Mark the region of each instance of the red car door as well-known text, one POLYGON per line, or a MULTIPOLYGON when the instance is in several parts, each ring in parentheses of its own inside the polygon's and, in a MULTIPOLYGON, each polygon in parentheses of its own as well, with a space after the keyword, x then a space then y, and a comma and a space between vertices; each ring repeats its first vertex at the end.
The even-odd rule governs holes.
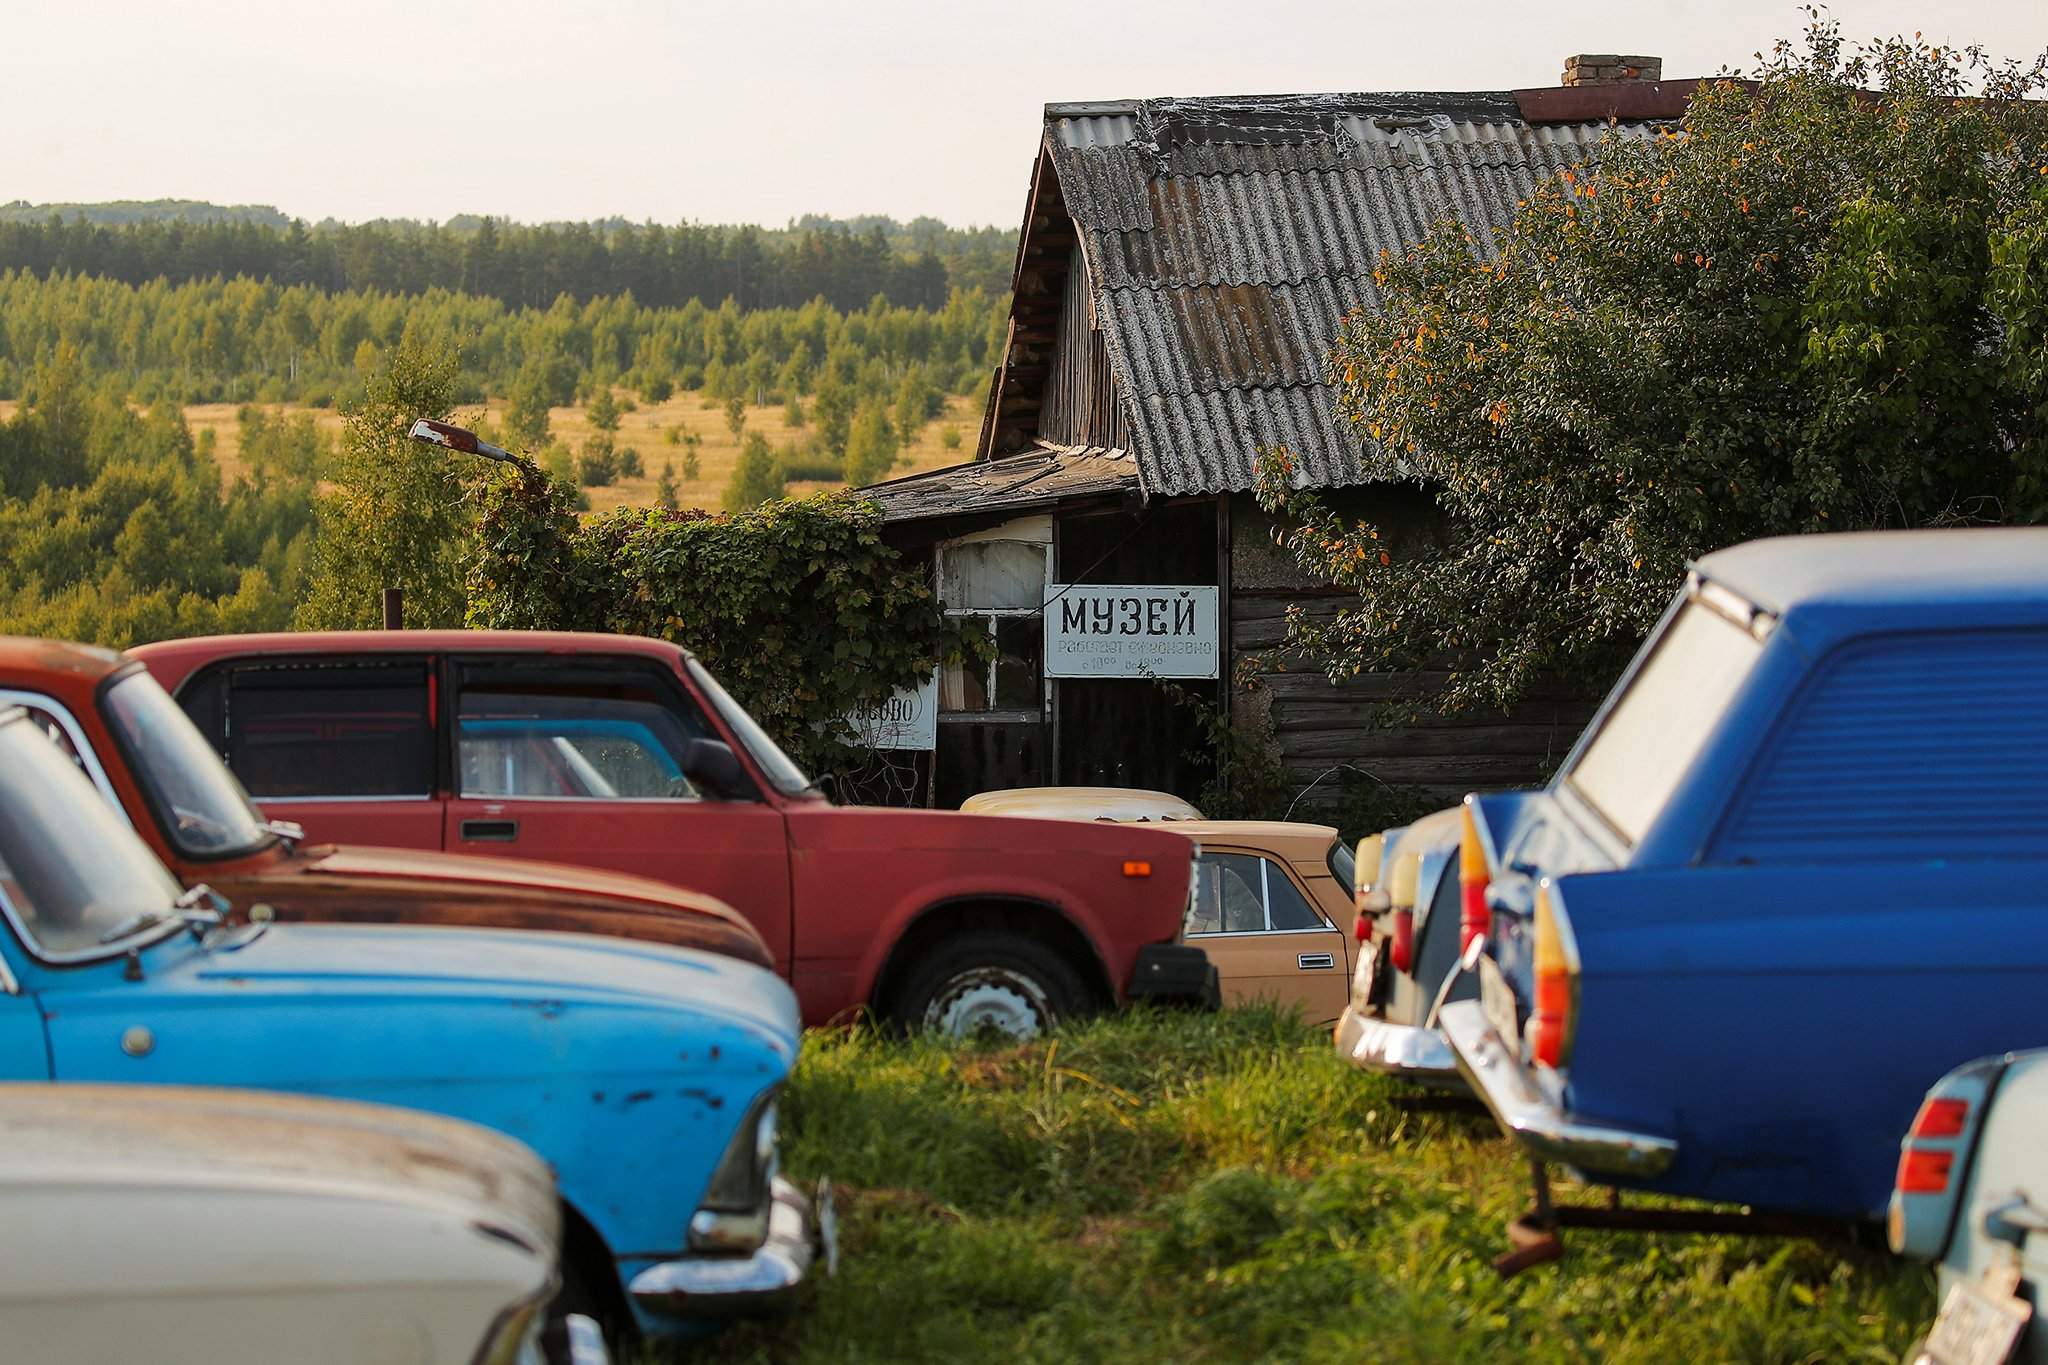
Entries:
POLYGON ((691 740, 717 736, 673 674, 653 660, 585 654, 536 656, 453 656, 444 674, 452 696, 452 796, 445 809, 445 848, 452 852, 548 860, 649 876, 726 900, 755 924, 785 975, 790 967, 792 933, 786 822, 765 800, 716 799, 683 774, 684 750, 691 740))
POLYGON ((437 683, 432 659, 422 655, 366 658, 285 656, 230 660, 202 671, 180 690, 178 700, 269 817, 302 824, 310 841, 437 849, 443 836, 436 736, 437 683))

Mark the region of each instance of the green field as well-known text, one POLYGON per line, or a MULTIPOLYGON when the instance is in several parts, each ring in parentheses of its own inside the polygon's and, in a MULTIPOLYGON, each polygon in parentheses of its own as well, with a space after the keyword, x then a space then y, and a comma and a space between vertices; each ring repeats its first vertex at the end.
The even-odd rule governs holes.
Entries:
POLYGON ((802 1179, 829 1173, 841 1187, 842 1271, 786 1322, 740 1327, 676 1359, 690 1361, 1805 1361, 1896 1361, 1935 1311, 1931 1273, 1878 1254, 1798 1241, 1573 1233, 1566 1261, 1500 1282, 1488 1262, 1506 1247, 1504 1223, 1528 1204, 1526 1165, 1484 1117, 1413 1110, 1397 1085, 1348 1070, 1323 1034, 1262 1009, 1207 1016, 1143 1013, 1088 1024, 1027 1047, 882 1040, 865 1032, 809 1034, 785 1103, 786 1165, 802 1179))

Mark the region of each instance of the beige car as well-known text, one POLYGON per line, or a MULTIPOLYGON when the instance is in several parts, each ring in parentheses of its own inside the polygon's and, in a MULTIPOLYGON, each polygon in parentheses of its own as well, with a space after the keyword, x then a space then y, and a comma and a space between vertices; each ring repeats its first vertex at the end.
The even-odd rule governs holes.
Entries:
POLYGON ((1199 844, 1196 887, 1185 933, 1187 943, 1203 948, 1218 972, 1226 1004, 1265 999, 1300 1007, 1305 1020, 1333 1025, 1345 1008, 1356 945, 1352 850, 1331 826, 1299 822, 1204 820, 1192 805, 1168 793, 1138 789, 1090 787, 1039 787, 987 792, 969 798, 960 809, 984 814, 1085 820, 1170 821, 1173 832, 1189 836, 1199 844))
POLYGON ((959 810, 967 813, 1124 822, 1201 820, 1201 813, 1193 805, 1170 793, 1133 788, 1066 786, 1004 789, 978 793, 962 803, 959 810))
POLYGON ((1186 942, 1204 949, 1219 974, 1226 1004, 1265 999, 1299 1007, 1306 1021, 1333 1024, 1346 1006, 1355 920, 1351 850, 1332 826, 1292 822, 1192 820, 1173 824, 1173 829, 1198 841, 1198 884, 1186 931, 1186 942))

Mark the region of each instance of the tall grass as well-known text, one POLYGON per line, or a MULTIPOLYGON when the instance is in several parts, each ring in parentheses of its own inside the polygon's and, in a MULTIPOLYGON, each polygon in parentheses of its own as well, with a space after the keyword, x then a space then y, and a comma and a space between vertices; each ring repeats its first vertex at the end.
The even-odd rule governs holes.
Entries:
POLYGON ((1485 1119, 1412 1110, 1396 1086, 1348 1070, 1323 1035, 1269 1010, 1203 1016, 1141 1012, 1090 1023, 1029 1047, 887 1041, 863 1032, 811 1034, 785 1103, 786 1165, 800 1178, 829 1173, 841 1189, 843 1268, 785 1322, 741 1326, 696 1349, 702 1361, 1757 1361, 1894 1361, 1934 1312, 1930 1275, 1871 1253, 1759 1239, 1571 1234, 1566 1261, 1502 1283, 1487 1264, 1505 1245, 1504 1222, 1528 1204, 1526 1165, 1485 1119))

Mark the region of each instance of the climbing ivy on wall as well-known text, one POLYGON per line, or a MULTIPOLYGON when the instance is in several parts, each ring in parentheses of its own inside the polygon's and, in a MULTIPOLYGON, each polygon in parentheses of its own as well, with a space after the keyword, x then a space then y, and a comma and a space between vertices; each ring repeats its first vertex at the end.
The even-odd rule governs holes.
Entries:
POLYGON ((924 564, 906 560, 882 540, 876 505, 838 493, 775 501, 745 512, 719 515, 654 508, 620 508, 580 521, 574 510, 574 493, 534 466, 515 463, 492 475, 484 489, 467 571, 468 625, 477 628, 590 630, 660 637, 689 647, 766 730, 815 772, 844 767, 855 755, 843 745, 846 713, 927 677, 941 661, 985 648, 977 637, 965 637, 942 616, 924 564))

